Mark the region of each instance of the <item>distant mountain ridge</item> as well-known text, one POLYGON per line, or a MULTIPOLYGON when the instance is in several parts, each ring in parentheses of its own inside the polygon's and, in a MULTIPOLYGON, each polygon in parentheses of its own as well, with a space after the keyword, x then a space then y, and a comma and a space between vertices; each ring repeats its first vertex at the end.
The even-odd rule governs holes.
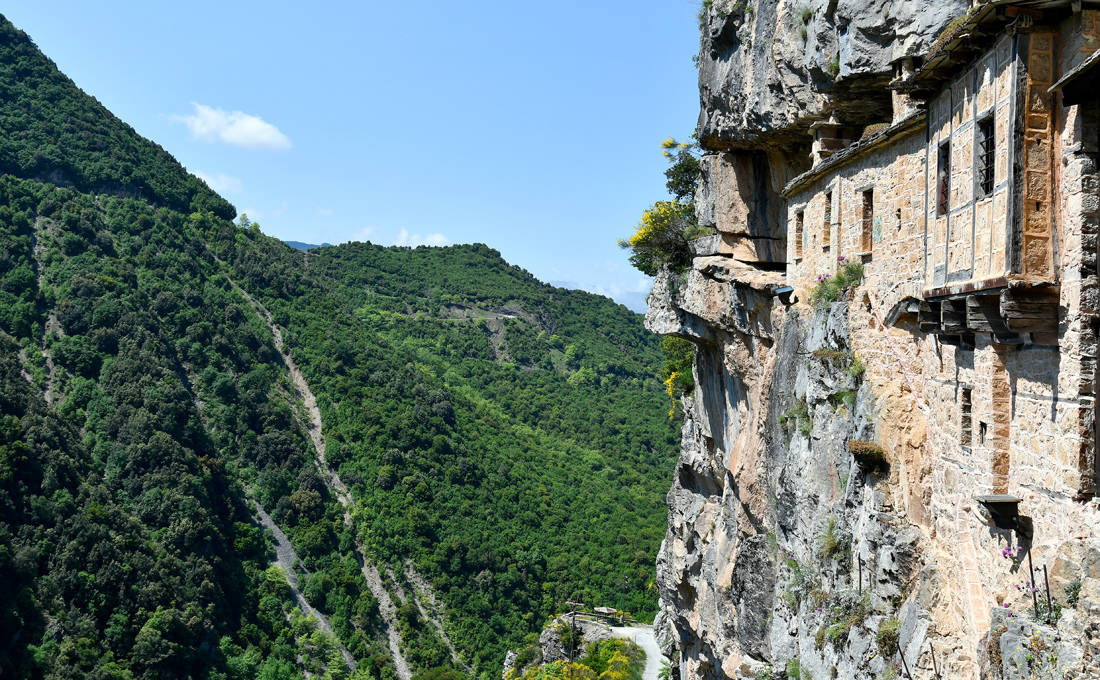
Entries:
POLYGON ((288 241, 282 241, 292 248, 303 251, 308 251, 312 249, 324 247, 330 247, 334 244, 328 243, 314 244, 290 240, 288 241))

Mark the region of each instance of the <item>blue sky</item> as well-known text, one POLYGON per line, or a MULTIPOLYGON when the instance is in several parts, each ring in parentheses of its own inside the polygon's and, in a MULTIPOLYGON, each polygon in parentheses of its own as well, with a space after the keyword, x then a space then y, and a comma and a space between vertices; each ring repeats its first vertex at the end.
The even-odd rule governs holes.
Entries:
POLYGON ((614 243, 631 232, 643 208, 666 196, 659 142, 667 136, 687 137, 698 114, 697 75, 691 60, 699 42, 694 0, 598 0, 543 3, 465 2, 312 3, 248 2, 60 2, 9 0, 1 10, 78 84, 142 134, 155 140, 278 238, 318 243, 366 240, 387 245, 484 242, 543 280, 602 293, 640 310, 648 284, 614 243))

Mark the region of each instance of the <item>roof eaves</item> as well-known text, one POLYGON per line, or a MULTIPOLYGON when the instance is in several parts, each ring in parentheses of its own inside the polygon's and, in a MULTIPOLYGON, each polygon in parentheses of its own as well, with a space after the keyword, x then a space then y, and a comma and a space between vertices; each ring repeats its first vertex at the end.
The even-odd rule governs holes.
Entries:
POLYGON ((817 166, 792 179, 780 192, 787 199, 794 193, 803 189, 825 175, 884 146, 898 138, 912 134, 923 124, 927 114, 921 110, 913 113, 900 121, 881 131, 854 143, 823 161, 817 166))

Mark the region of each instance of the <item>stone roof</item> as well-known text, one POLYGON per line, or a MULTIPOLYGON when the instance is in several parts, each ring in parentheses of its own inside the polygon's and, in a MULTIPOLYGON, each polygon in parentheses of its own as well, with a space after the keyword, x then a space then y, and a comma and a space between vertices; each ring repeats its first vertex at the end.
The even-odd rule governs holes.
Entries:
POLYGON ((882 130, 861 139, 829 157, 813 168, 792 179, 783 189, 781 193, 786 198, 824 176, 875 150, 883 147, 898 138, 917 132, 926 119, 926 112, 916 111, 900 121, 882 130))

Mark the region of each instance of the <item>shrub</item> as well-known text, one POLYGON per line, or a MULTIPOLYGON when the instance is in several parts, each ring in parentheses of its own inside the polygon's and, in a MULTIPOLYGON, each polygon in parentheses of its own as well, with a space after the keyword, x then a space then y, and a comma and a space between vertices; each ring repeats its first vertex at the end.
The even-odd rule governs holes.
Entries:
POLYGON ((857 599, 849 594, 831 608, 828 616, 815 637, 818 648, 823 647, 825 639, 835 648, 839 648, 846 642, 850 632, 853 627, 862 625, 870 613, 871 609, 869 595, 857 599))
POLYGON ((835 276, 827 275, 819 275, 818 282, 810 292, 810 302, 816 309, 822 309, 844 297, 848 290, 856 286, 862 281, 864 274, 864 267, 862 262, 848 262, 841 256, 837 258, 840 266, 835 276))
POLYGON ((864 375, 866 368, 862 361, 856 356, 852 355, 852 362, 848 367, 847 371, 851 377, 858 380, 864 375))
POLYGON ((853 406, 856 400, 857 392, 853 390, 843 390, 830 395, 830 399, 833 404, 834 408, 838 407, 842 405, 849 408, 853 406))
POLYGON ((786 672, 788 679, 795 679, 800 678, 801 675, 800 662, 798 658, 791 658, 786 665, 786 672))
POLYGON ((670 396, 674 397, 690 393, 694 387, 692 370, 694 359, 694 346, 690 341, 673 336, 666 336, 661 340, 660 345, 665 354, 665 360, 660 378, 665 384, 670 396))
POLYGON ((849 452, 851 452, 857 463, 862 469, 869 470, 887 467, 888 463, 883 448, 879 445, 873 442, 858 440, 852 440, 848 442, 849 452))
POLYGON ((644 212, 634 234, 629 239, 619 240, 619 245, 632 251, 630 263, 644 273, 651 276, 666 267, 675 272, 682 272, 690 266, 692 257, 688 244, 689 240, 708 233, 697 224, 692 200, 701 174, 701 166, 696 154, 698 149, 694 143, 681 143, 670 137, 661 143, 662 153, 671 164, 665 171, 667 189, 673 197, 673 201, 658 201, 644 212))
POLYGON ((849 353, 842 350, 831 348, 819 348, 811 352, 812 356, 820 360, 825 361, 840 360, 848 357, 849 353))
POLYGON ((630 258, 631 264, 644 273, 651 276, 656 275, 660 269, 666 266, 675 271, 683 271, 690 265, 691 257, 685 230, 694 225, 694 210, 691 205, 667 201, 660 201, 644 212, 636 232, 627 240, 620 240, 619 245, 632 251, 630 258))
POLYGON ((881 622, 876 637, 876 641, 880 654, 886 657, 890 656, 895 652, 899 639, 899 635, 901 622, 898 618, 891 617, 881 622))
POLYGON ((790 408, 779 415, 778 419, 780 426, 787 430, 789 425, 797 426, 799 432, 804 436, 809 436, 812 430, 813 424, 813 420, 809 410, 808 404, 804 399, 800 399, 790 408))
POLYGON ((820 553, 823 558, 844 561, 850 557, 851 553, 849 538, 843 530, 837 528, 837 524, 834 518, 830 518, 828 522, 827 528, 822 538, 820 553))
POLYGON ((1064 588, 1067 606, 1077 607, 1082 584, 1080 579, 1075 579, 1067 583, 1064 588))

